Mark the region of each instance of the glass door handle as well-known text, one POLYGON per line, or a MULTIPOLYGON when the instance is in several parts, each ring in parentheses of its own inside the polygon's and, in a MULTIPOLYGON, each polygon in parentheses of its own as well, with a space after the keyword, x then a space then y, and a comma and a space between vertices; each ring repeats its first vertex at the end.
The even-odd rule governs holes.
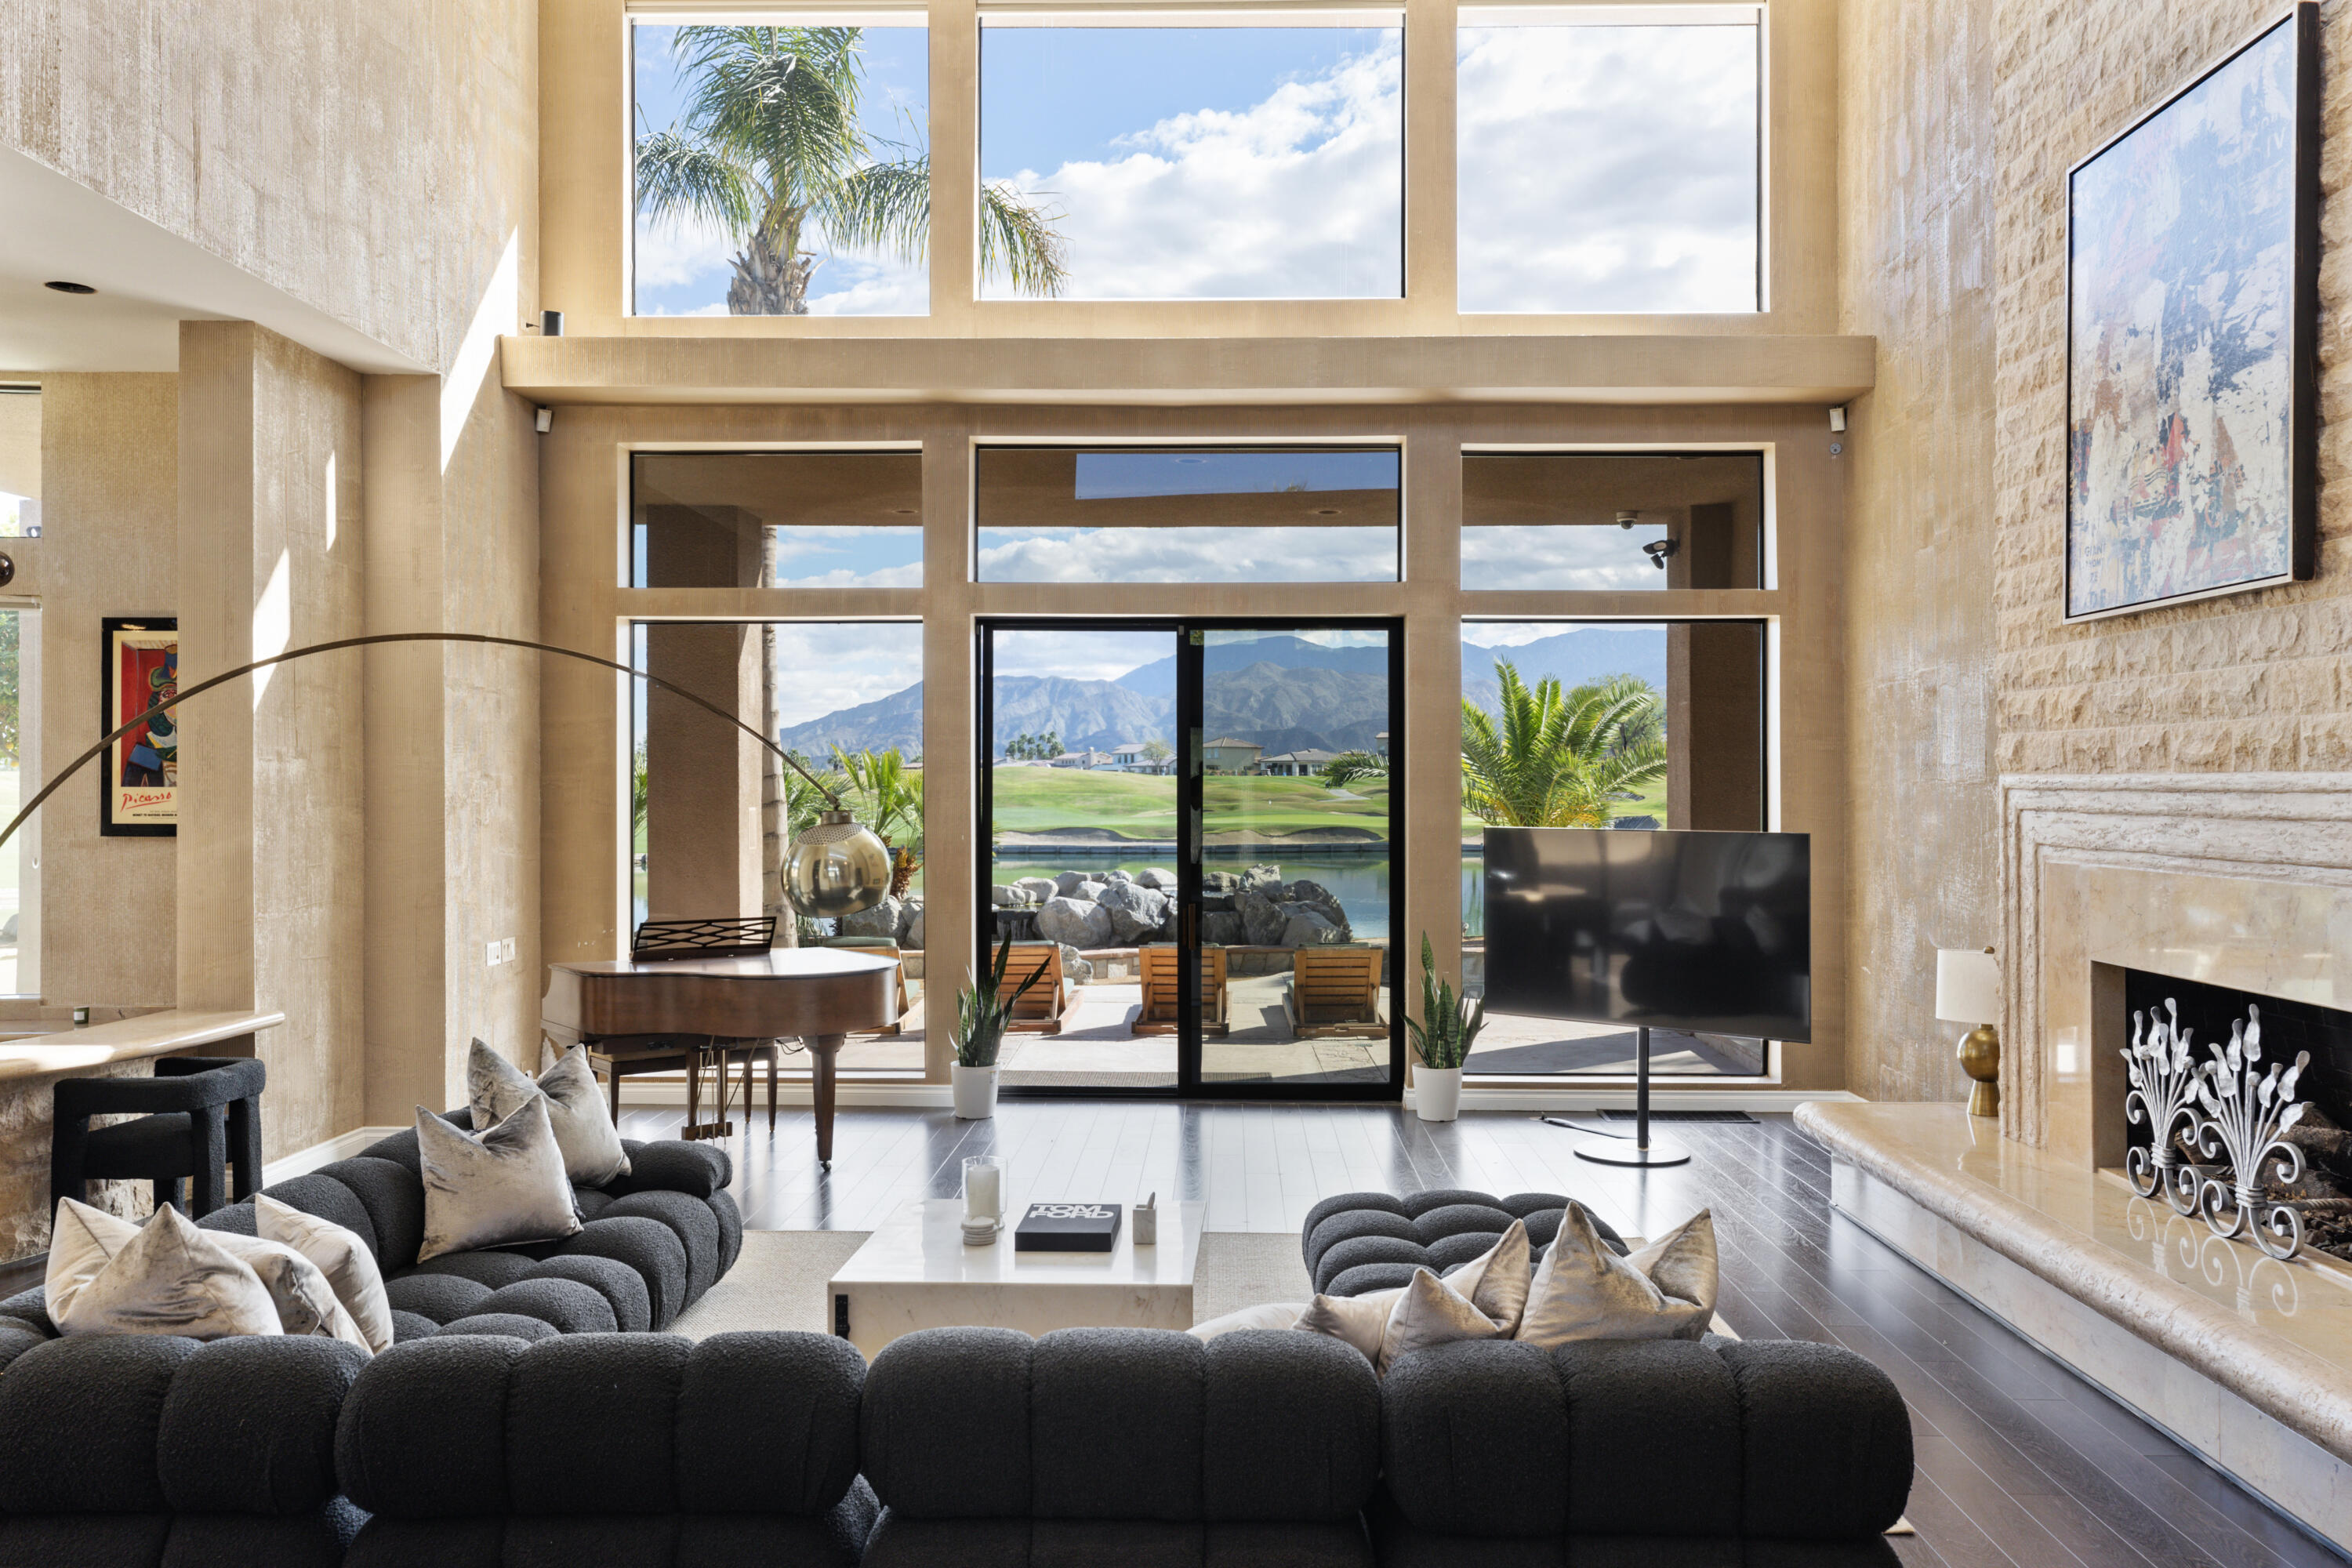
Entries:
POLYGON ((1192 902, 1182 905, 1181 939, 1186 947, 1198 947, 1198 927, 1200 906, 1192 902))

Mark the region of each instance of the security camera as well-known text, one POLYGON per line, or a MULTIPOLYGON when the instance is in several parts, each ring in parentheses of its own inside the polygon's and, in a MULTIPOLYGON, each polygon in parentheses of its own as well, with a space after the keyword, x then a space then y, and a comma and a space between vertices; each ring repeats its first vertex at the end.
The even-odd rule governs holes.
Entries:
POLYGON ((1622 529, 1630 530, 1635 526, 1639 516, 1638 512, 1633 510, 1621 510, 1616 513, 1616 522, 1622 529))
POLYGON ((1645 543, 1642 548, 1643 553, 1651 559, 1654 564, 1662 571, 1666 569, 1668 559, 1679 552, 1679 541, 1670 537, 1645 543))

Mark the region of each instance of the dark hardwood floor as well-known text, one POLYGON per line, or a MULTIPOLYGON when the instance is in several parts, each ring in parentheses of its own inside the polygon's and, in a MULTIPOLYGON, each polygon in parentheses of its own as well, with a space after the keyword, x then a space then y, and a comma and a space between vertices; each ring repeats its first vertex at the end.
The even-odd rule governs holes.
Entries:
MULTIPOLYGON (((1362 1188, 1403 1193, 1441 1186, 1568 1192, 1629 1234, 1656 1235, 1703 1205, 1714 1208, 1723 1264, 1722 1314, 1744 1337, 1792 1337, 1844 1344, 1886 1370, 1912 1409, 1918 1470, 1907 1513, 1919 1533, 1894 1542, 1906 1564, 2031 1568, 2265 1568, 2345 1561, 1830 1208, 1828 1156, 1782 1117, 1746 1125, 1677 1122, 1666 1130, 1696 1152, 1690 1165, 1645 1173, 1593 1165, 1572 1156, 1574 1135, 1520 1113, 1470 1113, 1453 1125, 1428 1125, 1394 1108, 1008 1100, 993 1121, 957 1122, 945 1111, 844 1110, 831 1173, 817 1169, 809 1112, 784 1110, 772 1138, 761 1112, 730 1142, 747 1223, 757 1227, 865 1229, 899 1203, 958 1192, 962 1156, 993 1151, 1009 1159, 1013 1199, 1202 1200, 1211 1230, 1293 1231, 1320 1196, 1362 1188)), ((672 1135, 683 1118, 677 1110, 626 1111, 624 1131, 635 1138, 672 1135)))

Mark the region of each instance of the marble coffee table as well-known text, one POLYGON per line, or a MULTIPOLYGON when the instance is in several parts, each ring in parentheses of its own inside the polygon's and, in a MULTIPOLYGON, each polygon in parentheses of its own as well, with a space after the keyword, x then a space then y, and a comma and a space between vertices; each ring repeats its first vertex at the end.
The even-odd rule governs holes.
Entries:
POLYGON ((1008 1327, 1035 1335, 1058 1328, 1089 1326, 1187 1328, 1192 1325, 1193 1277, 1205 1207, 1202 1203, 1160 1204, 1157 1245, 1135 1246, 1132 1205, 1125 1213, 1115 1249, 1108 1254, 1015 1252, 1010 1226, 989 1247, 965 1247, 961 1234, 961 1200, 950 1198, 908 1205, 885 1222, 835 1274, 828 1286, 831 1323, 869 1359, 894 1339, 923 1328, 968 1325, 1008 1327))

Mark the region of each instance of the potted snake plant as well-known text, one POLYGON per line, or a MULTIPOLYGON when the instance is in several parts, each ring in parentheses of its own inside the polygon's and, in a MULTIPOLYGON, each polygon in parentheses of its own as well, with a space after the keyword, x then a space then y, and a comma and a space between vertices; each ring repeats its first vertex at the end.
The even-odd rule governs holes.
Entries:
POLYGON ((955 1059, 950 1070, 955 1117, 968 1121, 992 1117, 998 1089, 998 1059, 1003 1037, 1018 1000, 1044 973, 1042 967, 1032 971, 1007 997, 1001 993, 1012 944, 1009 940, 999 944, 985 988, 967 983, 958 995, 956 1019, 952 1033, 955 1059))
POLYGON ((1421 946, 1422 983, 1421 1018, 1405 1018, 1419 1066, 1413 1077, 1417 1116, 1426 1122, 1456 1121, 1465 1062, 1486 1020, 1483 996, 1473 1005, 1467 996, 1457 996, 1451 983, 1437 978, 1431 941, 1425 932, 1421 946))

